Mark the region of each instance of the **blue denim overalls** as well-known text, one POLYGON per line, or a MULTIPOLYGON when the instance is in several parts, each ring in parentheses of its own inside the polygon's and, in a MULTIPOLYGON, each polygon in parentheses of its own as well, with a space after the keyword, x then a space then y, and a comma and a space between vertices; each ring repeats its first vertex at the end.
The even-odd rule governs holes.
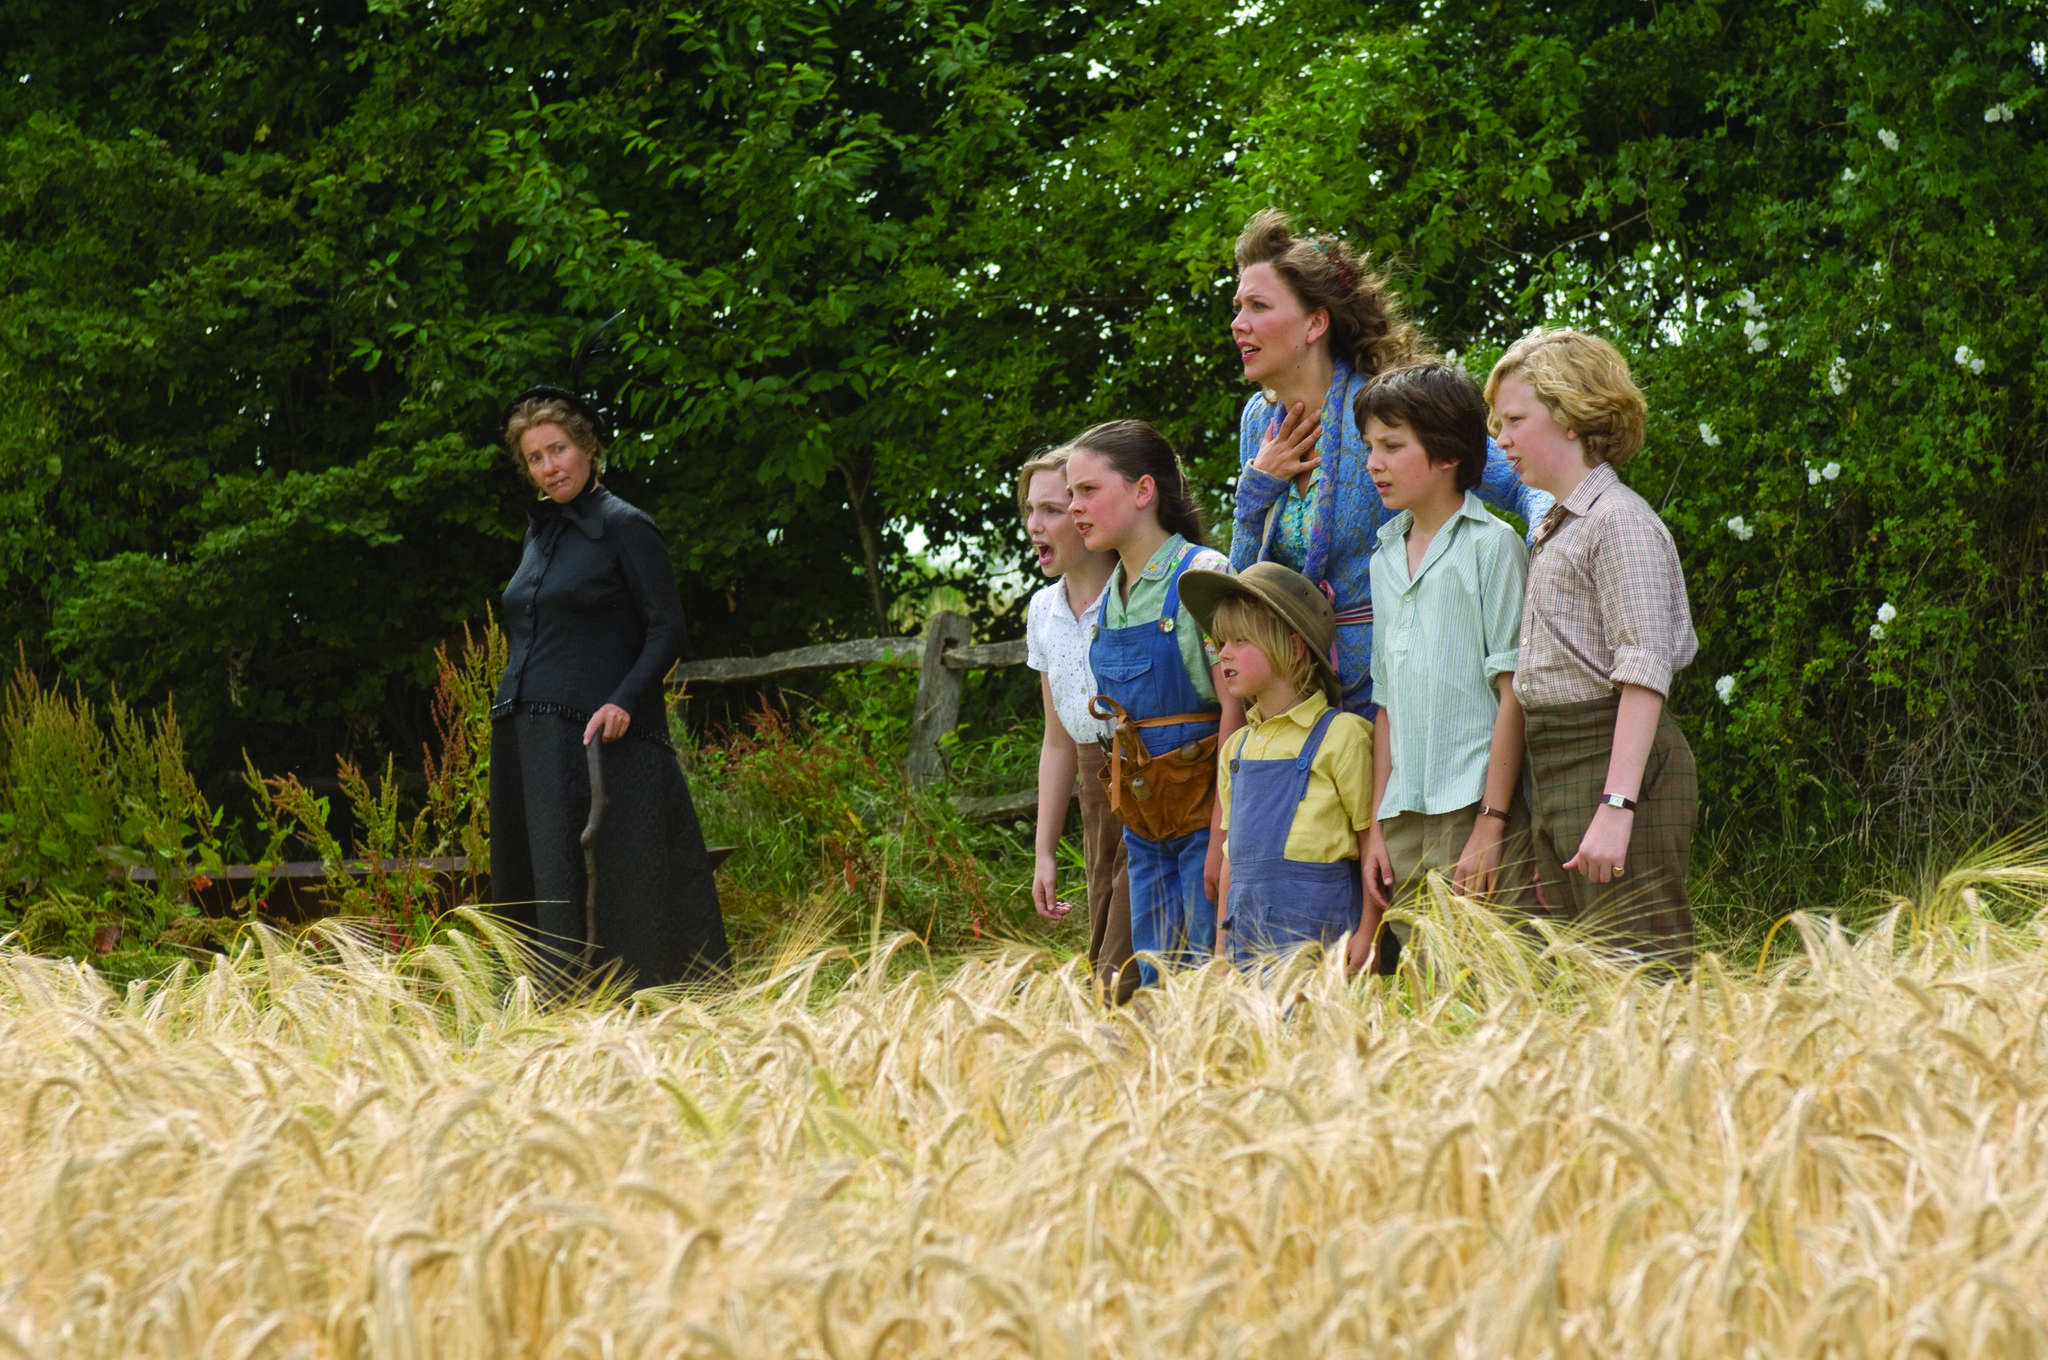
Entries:
POLYGON ((1289 860, 1285 854, 1289 831, 1313 775, 1312 764, 1337 710, 1322 713, 1297 757, 1261 760, 1231 759, 1229 843, 1230 885, 1227 914, 1231 924, 1229 947, 1234 964, 1310 941, 1333 944, 1344 932, 1358 928, 1363 902, 1361 867, 1357 858, 1322 864, 1289 860))
MULTIPOLYGON (((1133 948, 1139 955, 1142 985, 1157 983, 1157 967, 1144 956, 1151 953, 1173 962, 1194 962, 1212 953, 1217 925, 1215 907, 1204 888, 1203 871, 1211 833, 1207 828, 1169 841, 1149 841, 1125 829, 1133 948)), ((1176 636, 1180 577, 1200 549, 1190 545, 1175 566, 1159 619, 1115 629, 1093 624, 1089 660, 1100 693, 1120 704, 1132 719, 1221 710, 1196 689, 1183 664, 1176 636)), ((1147 750, 1155 755, 1218 733, 1219 720, 1139 729, 1147 750)))

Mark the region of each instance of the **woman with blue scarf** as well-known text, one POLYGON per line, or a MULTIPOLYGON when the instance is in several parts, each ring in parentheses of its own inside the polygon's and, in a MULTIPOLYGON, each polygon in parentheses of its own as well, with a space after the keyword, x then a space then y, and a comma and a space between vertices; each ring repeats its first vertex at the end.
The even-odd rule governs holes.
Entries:
MULTIPOLYGON (((1279 562, 1320 585, 1337 611, 1335 662, 1344 709, 1372 717, 1370 564, 1381 525, 1392 518, 1366 468, 1368 448, 1358 428, 1354 399, 1383 371, 1430 358, 1425 338, 1406 318, 1384 278, 1364 272, 1362 259, 1335 237, 1296 238, 1286 214, 1268 208, 1251 218, 1235 243, 1239 281, 1233 330, 1246 378, 1262 388, 1246 402, 1240 425, 1241 469, 1237 489, 1230 562, 1238 572, 1261 559, 1279 562)), ((1551 504, 1551 496, 1523 485, 1492 440, 1478 495, 1520 517, 1532 531, 1551 504)))

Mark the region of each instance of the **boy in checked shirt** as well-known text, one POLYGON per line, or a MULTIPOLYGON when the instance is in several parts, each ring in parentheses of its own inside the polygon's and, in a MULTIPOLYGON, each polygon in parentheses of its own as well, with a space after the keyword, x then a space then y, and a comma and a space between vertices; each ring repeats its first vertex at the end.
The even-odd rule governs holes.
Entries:
POLYGON ((1683 576, 1670 533, 1654 510, 1615 474, 1643 445, 1646 405, 1618 351, 1598 337, 1560 330, 1532 335, 1513 346, 1492 370, 1485 389, 1498 444, 1526 483, 1553 494, 1557 503, 1537 527, 1514 688, 1523 710, 1533 796, 1533 841, 1543 897, 1551 913, 1593 928, 1605 942, 1682 969, 1690 963, 1695 941, 1685 882, 1698 801, 1693 753, 1664 705, 1672 678, 1697 652, 1683 576))

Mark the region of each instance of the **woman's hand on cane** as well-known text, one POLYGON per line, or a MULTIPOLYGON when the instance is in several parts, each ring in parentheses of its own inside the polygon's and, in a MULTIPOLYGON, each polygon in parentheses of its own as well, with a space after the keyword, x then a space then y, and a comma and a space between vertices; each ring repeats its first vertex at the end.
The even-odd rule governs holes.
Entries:
POLYGON ((614 704, 606 703, 594 713, 587 724, 583 736, 583 744, 588 745, 601 733, 607 743, 614 741, 625 735, 631 724, 631 717, 625 710, 614 704))

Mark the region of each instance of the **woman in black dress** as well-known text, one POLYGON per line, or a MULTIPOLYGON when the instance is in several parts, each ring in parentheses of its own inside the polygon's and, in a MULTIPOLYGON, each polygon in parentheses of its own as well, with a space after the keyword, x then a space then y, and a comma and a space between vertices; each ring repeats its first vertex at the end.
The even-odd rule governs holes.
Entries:
POLYGON ((544 945, 571 955, 582 949, 587 879, 579 838, 591 805, 585 746, 601 737, 607 802, 597 840, 596 967, 614 962, 635 986, 654 986, 700 977, 728 966, 730 955, 707 851, 682 771, 667 737, 662 683, 685 643, 685 625, 670 557, 651 519, 601 486, 603 428, 599 411, 570 391, 539 386, 521 394, 508 409, 505 442, 542 496, 530 513, 521 562, 502 599, 511 656, 494 702, 490 780, 492 895, 499 914, 534 931, 544 945))

